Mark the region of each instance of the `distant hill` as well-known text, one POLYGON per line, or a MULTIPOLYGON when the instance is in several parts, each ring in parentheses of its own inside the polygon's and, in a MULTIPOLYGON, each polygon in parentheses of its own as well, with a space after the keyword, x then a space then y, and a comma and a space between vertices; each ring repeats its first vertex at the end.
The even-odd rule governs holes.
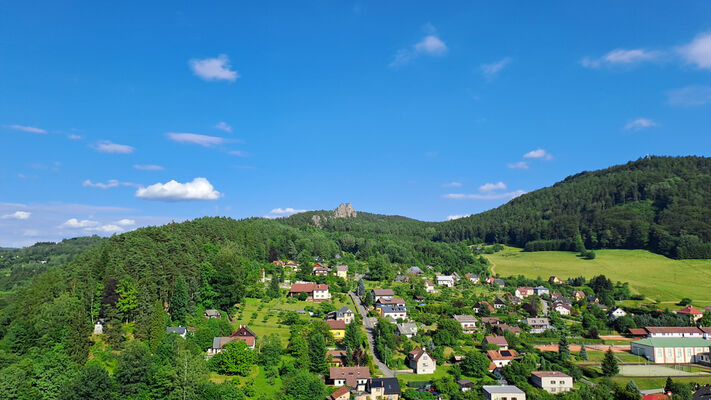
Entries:
POLYGON ((647 157, 639 160, 601 170, 573 175, 554 185, 521 196, 495 209, 465 218, 438 224, 436 240, 455 241, 481 239, 487 242, 495 242, 543 250, 567 250, 574 245, 575 238, 579 234, 588 249, 609 248, 646 249, 675 258, 711 258, 711 158, 697 157, 647 157))

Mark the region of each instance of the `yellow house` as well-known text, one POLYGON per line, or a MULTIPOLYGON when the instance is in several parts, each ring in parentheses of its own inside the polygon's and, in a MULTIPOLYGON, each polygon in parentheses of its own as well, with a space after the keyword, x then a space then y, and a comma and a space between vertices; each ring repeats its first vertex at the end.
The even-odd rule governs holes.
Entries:
POLYGON ((329 320, 326 321, 330 328, 330 332, 335 340, 342 340, 345 336, 346 326, 345 321, 341 320, 329 320))
POLYGON ((347 280, 348 265, 338 265, 336 268, 336 276, 341 278, 345 280, 347 280))

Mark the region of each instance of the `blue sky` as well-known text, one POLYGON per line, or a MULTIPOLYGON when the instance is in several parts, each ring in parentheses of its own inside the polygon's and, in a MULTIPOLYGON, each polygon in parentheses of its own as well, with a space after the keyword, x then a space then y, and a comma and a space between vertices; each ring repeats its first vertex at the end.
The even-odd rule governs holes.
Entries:
POLYGON ((333 209, 341 202, 352 202, 358 210, 439 221, 496 207, 519 194, 547 186, 571 174, 626 162, 647 155, 710 155, 711 112, 711 2, 548 2, 546 8, 535 2, 361 2, 324 0, 299 2, 164 2, 0 2, 0 246, 16 246, 94 233, 106 235, 139 227, 210 215, 236 217, 288 215, 292 210, 333 209))

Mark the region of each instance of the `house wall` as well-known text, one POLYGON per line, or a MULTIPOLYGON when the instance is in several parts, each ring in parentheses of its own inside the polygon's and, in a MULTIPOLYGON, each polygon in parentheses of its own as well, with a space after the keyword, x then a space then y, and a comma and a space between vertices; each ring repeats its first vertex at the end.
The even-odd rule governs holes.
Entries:
POLYGON ((484 394, 485 398, 491 400, 525 400, 526 398, 525 393, 489 393, 485 391, 484 394))
POLYGON ((549 377, 541 378, 536 376, 532 376, 532 380, 535 385, 543 389, 552 394, 560 393, 565 392, 572 390, 573 386, 573 381, 572 377, 549 377))
POLYGON ((313 294, 313 300, 326 300, 330 298, 330 292, 326 290, 325 291, 321 290, 317 291, 314 291, 313 294))
POLYGON ((696 362, 696 356, 701 353, 708 352, 710 347, 654 347, 642 344, 632 343, 631 346, 631 351, 633 354, 640 355, 657 364, 684 364, 696 362))

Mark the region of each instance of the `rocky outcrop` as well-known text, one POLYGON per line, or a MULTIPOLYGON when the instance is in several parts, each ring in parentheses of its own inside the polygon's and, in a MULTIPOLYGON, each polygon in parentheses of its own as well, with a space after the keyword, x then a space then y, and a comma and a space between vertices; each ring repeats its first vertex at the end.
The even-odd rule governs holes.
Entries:
POLYGON ((351 203, 341 203, 333 212, 335 218, 347 218, 356 217, 357 213, 351 203))
MULTIPOLYGON (((320 228, 322 227, 321 222, 321 217, 318 215, 313 215, 312 217, 312 221, 315 226, 320 228)), ((326 220, 325 216, 324 218, 324 222, 326 220)))

